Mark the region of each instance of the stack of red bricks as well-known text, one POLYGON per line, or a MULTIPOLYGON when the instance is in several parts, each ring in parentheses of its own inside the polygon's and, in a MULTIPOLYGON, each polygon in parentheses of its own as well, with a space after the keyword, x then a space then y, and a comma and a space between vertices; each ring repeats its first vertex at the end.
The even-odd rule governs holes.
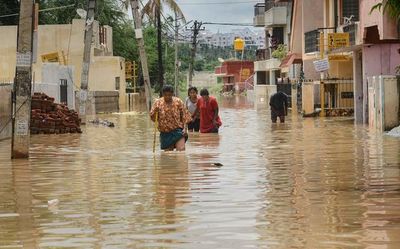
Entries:
POLYGON ((48 134, 77 133, 81 133, 80 125, 81 121, 78 115, 74 110, 70 110, 66 105, 54 103, 54 98, 52 98, 43 93, 35 93, 32 97, 31 112, 31 127, 30 125, 31 134, 48 134))

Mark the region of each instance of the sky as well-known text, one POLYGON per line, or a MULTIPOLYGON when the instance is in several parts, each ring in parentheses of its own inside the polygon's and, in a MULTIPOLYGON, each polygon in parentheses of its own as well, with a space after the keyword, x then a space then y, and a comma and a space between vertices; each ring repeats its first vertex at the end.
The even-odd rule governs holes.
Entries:
MULTIPOLYGON (((196 20, 206 22, 250 23, 250 25, 253 21, 254 11, 254 5, 258 2, 265 2, 262 0, 258 1, 254 0, 175 0, 179 5, 185 16, 187 21, 192 20, 196 20)), ((205 28, 214 32, 220 31, 221 32, 228 32, 233 29, 238 27, 232 26, 210 25, 205 25, 205 28)))

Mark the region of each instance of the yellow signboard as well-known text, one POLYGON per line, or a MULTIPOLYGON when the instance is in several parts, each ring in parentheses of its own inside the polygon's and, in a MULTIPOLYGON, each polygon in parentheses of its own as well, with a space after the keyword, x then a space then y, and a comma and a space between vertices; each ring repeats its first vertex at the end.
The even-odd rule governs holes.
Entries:
POLYGON ((247 80, 250 76, 250 69, 246 68, 245 68, 241 70, 241 81, 247 80))
POLYGON ((330 61, 349 61, 350 59, 351 58, 347 55, 328 55, 329 62, 330 61))
POLYGON ((329 33, 328 36, 328 46, 329 50, 330 50, 343 47, 348 47, 350 46, 349 37, 349 33, 329 33))
POLYGON ((59 62, 59 56, 58 52, 53 52, 55 53, 42 54, 41 57, 42 61, 45 62, 59 62))

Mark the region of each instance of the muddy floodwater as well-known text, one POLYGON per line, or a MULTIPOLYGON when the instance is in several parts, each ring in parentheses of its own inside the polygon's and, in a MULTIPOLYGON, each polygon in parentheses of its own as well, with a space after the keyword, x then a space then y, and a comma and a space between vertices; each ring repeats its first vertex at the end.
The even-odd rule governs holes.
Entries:
POLYGON ((83 134, 32 136, 30 160, 9 160, 9 141, 0 141, 0 248, 228 248, 375 248, 400 249, 400 139, 371 132, 367 127, 354 125, 352 120, 343 118, 331 119, 307 118, 289 115, 287 124, 271 124, 269 110, 261 105, 256 106, 240 96, 220 99, 220 112, 224 124, 219 134, 190 134, 186 153, 161 153, 158 147, 153 155, 153 125, 146 114, 136 113, 106 115, 100 117, 115 122, 116 127, 112 128, 87 124, 83 134))

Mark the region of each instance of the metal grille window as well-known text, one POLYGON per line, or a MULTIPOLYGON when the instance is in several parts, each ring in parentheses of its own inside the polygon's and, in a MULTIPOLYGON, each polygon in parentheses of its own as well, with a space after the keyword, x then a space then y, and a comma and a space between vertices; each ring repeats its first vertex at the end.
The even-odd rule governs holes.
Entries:
POLYGON ((343 23, 346 21, 343 19, 352 18, 349 20, 353 22, 355 21, 359 21, 359 0, 342 0, 342 13, 343 23))
POLYGON ((115 77, 115 88, 116 90, 120 90, 120 77, 115 77))
POLYGON ((67 84, 67 80, 65 79, 60 79, 60 103, 67 105, 68 104, 67 95, 68 95, 67 92, 68 85, 67 84))
POLYGON ((319 43, 319 31, 317 30, 314 30, 307 32, 303 35, 305 35, 305 51, 306 53, 310 53, 319 51, 318 47, 319 43))

